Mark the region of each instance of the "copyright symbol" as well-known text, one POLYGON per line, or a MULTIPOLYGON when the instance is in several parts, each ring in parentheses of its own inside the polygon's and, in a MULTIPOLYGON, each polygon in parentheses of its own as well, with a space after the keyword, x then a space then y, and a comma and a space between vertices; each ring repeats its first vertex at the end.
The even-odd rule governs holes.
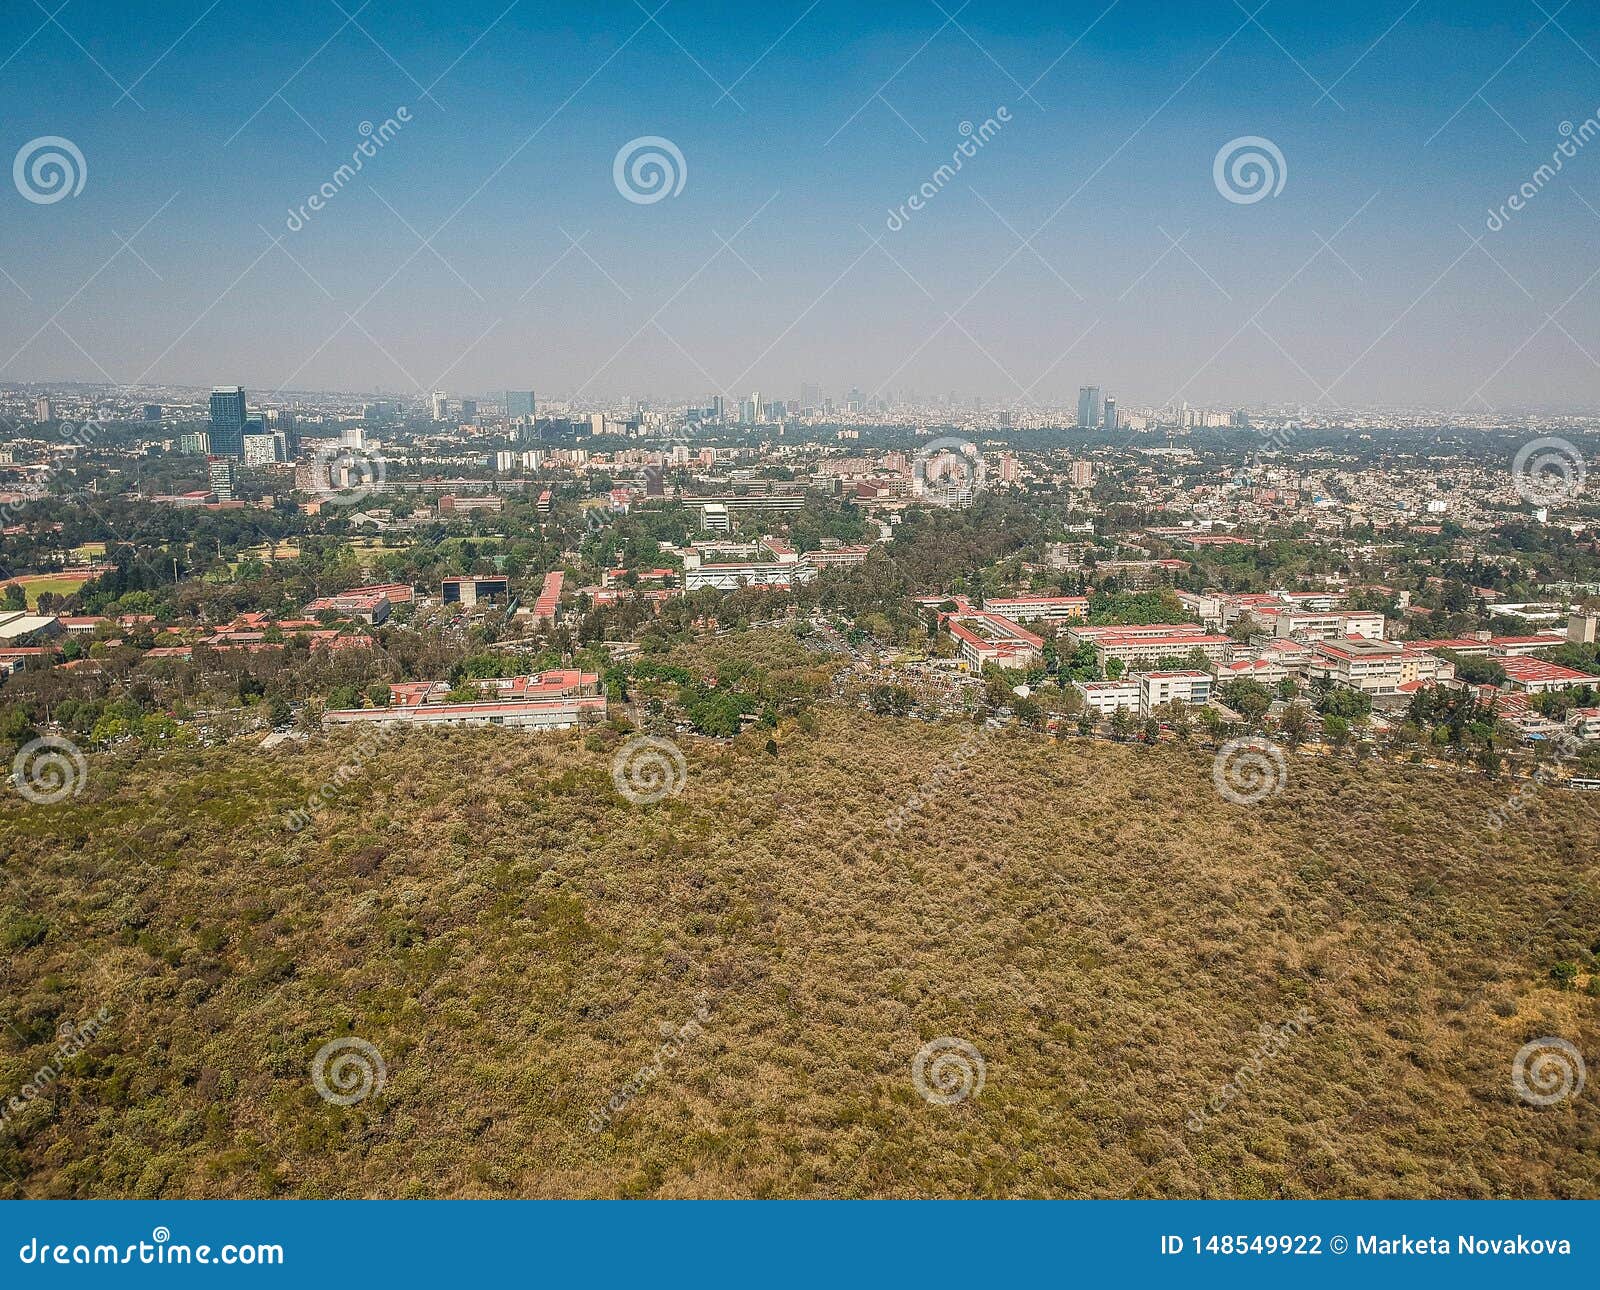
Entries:
POLYGON ((1346 1238, 1341 1235, 1333 1237, 1330 1243, 1330 1247, 1333 1253, 1338 1254, 1342 1254, 1348 1250, 1348 1242, 1346 1238))

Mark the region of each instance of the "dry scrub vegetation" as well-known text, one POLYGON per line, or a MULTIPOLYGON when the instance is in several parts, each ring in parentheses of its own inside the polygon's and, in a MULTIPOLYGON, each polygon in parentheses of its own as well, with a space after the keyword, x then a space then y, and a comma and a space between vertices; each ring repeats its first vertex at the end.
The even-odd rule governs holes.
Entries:
POLYGON ((338 738, 266 754, 245 747, 93 761, 86 792, 62 806, 30 806, 9 793, 1 810, 1 1085, 8 1097, 52 1057, 59 1023, 111 1009, 102 1035, 0 1132, 0 1189, 28 1196, 1600 1196, 1600 1068, 1583 1095, 1540 1110, 1513 1095, 1511 1060, 1529 1038, 1553 1034, 1600 1054, 1599 998, 1553 988, 1551 962, 1588 957, 1600 929, 1600 897, 1592 890, 1600 801, 1545 790, 1519 823, 1496 835, 1481 823, 1507 789, 1439 774, 1295 759, 1285 792, 1251 809, 1218 799, 1207 752, 997 734, 893 834, 883 821, 948 761, 972 729, 818 711, 807 723, 726 743, 685 741, 691 782, 682 797, 640 808, 619 798, 609 774, 614 736, 408 733, 301 834, 281 822, 348 754, 338 738), (370 1040, 388 1064, 384 1091, 349 1108, 323 1102, 307 1077, 313 1053, 342 1034, 370 1040), (982 1095, 952 1107, 929 1105, 911 1085, 913 1054, 939 1035, 970 1040, 988 1063, 982 1095), (1300 1008, 1317 1020, 1197 1134, 1184 1124, 1300 1008), (589 1119, 704 1002, 704 1030, 599 1133, 589 1119))

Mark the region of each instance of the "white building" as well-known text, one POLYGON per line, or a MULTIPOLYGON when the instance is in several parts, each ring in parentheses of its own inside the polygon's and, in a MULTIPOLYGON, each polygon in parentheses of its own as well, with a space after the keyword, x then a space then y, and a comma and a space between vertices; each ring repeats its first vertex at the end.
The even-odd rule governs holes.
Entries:
POLYGON ((1314 646, 1307 667, 1308 676, 1345 688, 1376 695, 1395 694, 1402 683, 1404 651, 1398 643, 1372 639, 1340 639, 1321 641, 1314 646))
POLYGON ((1137 684, 1139 693, 1138 710, 1142 716, 1149 716, 1156 709, 1175 700, 1191 706, 1205 705, 1210 699, 1214 682, 1210 673, 1197 670, 1178 670, 1134 673, 1126 679, 1137 684))
POLYGON ((1100 716, 1108 716, 1119 710, 1137 713, 1140 707, 1140 684, 1131 678, 1116 681, 1072 681, 1073 688, 1083 696, 1085 707, 1100 716))

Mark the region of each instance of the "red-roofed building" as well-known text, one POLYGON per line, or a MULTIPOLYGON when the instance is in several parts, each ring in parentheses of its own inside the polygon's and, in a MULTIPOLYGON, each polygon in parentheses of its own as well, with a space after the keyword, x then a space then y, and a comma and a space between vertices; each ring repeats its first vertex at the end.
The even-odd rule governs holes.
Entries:
POLYGON ((1587 684, 1594 685, 1600 684, 1600 678, 1559 665, 1528 657, 1509 657, 1501 660, 1501 666, 1506 674, 1508 688, 1526 693, 1545 693, 1587 684))
POLYGON ((1001 615, 985 612, 947 614, 947 626, 958 648, 958 657, 968 667, 978 671, 989 662, 1008 668, 1027 668, 1042 660, 1043 639, 1001 615))
POLYGON ((1565 632, 1526 636, 1503 636, 1491 637, 1488 643, 1492 654, 1500 658, 1528 656, 1537 651, 1556 648, 1565 643, 1565 632))
POLYGON ((1405 678, 1402 667, 1403 648, 1396 642, 1353 637, 1339 640, 1318 641, 1313 645, 1307 675, 1341 687, 1375 695, 1396 694, 1405 678))
POLYGON ((382 623, 388 618, 391 606, 388 597, 382 592, 373 593, 364 588, 314 600, 304 605, 304 613, 311 614, 329 612, 346 617, 357 618, 374 625, 382 623))
POLYGON ((606 698, 602 695, 570 695, 566 696, 465 703, 420 703, 401 706, 328 711, 322 717, 324 725, 396 725, 498 726, 522 729, 568 729, 584 723, 604 721, 606 714, 606 698))
POLYGON ((555 626, 564 580, 564 573, 558 570, 546 573, 541 590, 533 608, 533 622, 535 626, 555 626))
POLYGON ((370 584, 352 589, 352 594, 357 592, 367 595, 383 594, 393 605, 414 603, 416 591, 412 585, 401 583, 392 584, 370 584))

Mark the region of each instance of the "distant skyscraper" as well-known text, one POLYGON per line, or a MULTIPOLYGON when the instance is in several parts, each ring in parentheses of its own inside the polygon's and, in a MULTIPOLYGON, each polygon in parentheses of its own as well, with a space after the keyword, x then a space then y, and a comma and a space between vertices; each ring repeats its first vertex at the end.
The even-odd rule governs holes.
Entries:
POLYGON ((1078 405, 1078 427, 1083 428, 1093 428, 1100 424, 1102 414, 1101 401, 1101 392, 1098 386, 1080 387, 1078 405))
POLYGON ((717 394, 712 397, 711 406, 712 418, 718 422, 726 421, 726 401, 724 395, 717 394))
POLYGON ((36 400, 35 407, 35 420, 41 423, 47 423, 54 421, 54 412, 51 400, 47 397, 41 397, 36 400))
POLYGON ((749 402, 754 414, 749 419, 752 423, 761 421, 763 418, 763 409, 760 392, 758 390, 752 392, 749 402))
POLYGON ((462 399, 461 404, 461 418, 463 422, 471 423, 476 421, 478 408, 476 400, 462 399))
POLYGON ((210 397, 210 452, 218 456, 238 458, 243 456, 243 442, 246 426, 246 395, 242 386, 215 387, 210 397))
POLYGON ((159 422, 162 418, 162 409, 160 405, 152 404, 148 404, 143 406, 143 419, 147 422, 159 422))
POLYGON ((800 404, 802 408, 820 409, 822 401, 822 394, 820 384, 802 382, 800 389, 800 404))
POLYGON ((533 391, 517 391, 507 390, 504 397, 505 413, 508 418, 525 417, 535 417, 535 397, 533 391))
POLYGON ((440 422, 446 419, 448 401, 446 392, 442 390, 437 390, 432 393, 431 406, 431 416, 433 421, 440 422))
POLYGON ((1103 425, 1104 429, 1111 431, 1117 428, 1117 419, 1116 402, 1114 398, 1108 397, 1104 400, 1103 425))

